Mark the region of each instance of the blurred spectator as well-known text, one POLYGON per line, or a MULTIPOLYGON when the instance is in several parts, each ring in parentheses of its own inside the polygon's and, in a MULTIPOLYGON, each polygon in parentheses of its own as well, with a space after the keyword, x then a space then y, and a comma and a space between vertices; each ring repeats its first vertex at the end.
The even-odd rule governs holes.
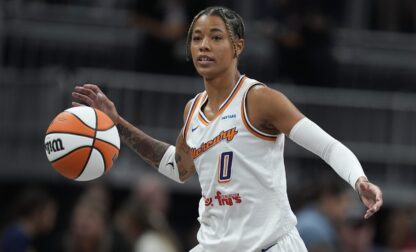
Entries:
POLYGON ((408 32, 416 32, 416 1, 412 0, 380 0, 376 1, 372 1, 375 3, 376 14, 375 20, 375 28, 378 29, 387 31, 408 32))
POLYGON ((137 181, 132 189, 132 196, 136 202, 146 207, 148 211, 150 220, 149 220, 152 224, 154 226, 161 229, 171 229, 170 224, 167 217, 169 213, 170 209, 170 197, 168 189, 166 185, 162 181, 160 177, 151 175, 145 175, 137 180, 137 181))
POLYGON ((103 206, 103 208, 108 209, 106 210, 110 209, 111 203, 111 196, 109 191, 105 184, 102 182, 93 181, 90 185, 89 183, 87 187, 85 190, 82 195, 82 198, 87 199, 90 201, 93 201, 103 206))
POLYGON ((172 237, 170 233, 163 232, 155 230, 148 230, 148 231, 142 234, 139 238, 135 244, 134 251, 135 252, 152 252, 156 251, 173 252, 178 252, 180 251, 177 247, 172 241, 172 237))
POLYGON ((137 180, 132 191, 134 199, 138 202, 142 203, 149 209, 151 214, 157 219, 165 219, 169 213, 170 209, 170 195, 167 186, 163 182, 160 177, 151 175, 145 175, 137 180))
POLYGON ((388 251, 401 251, 405 252, 410 251, 416 251, 416 231, 414 215, 414 209, 410 208, 397 208, 392 210, 387 219, 385 223, 384 232, 384 239, 386 242, 386 246, 388 251))
POLYGON ((104 208, 98 204, 87 200, 88 199, 82 199, 77 205, 74 210, 71 221, 70 232, 67 242, 67 250, 72 252, 103 251, 109 251, 109 242, 107 230, 107 225, 106 221, 108 216, 104 208))
MULTIPOLYGON (((140 205, 144 205, 148 214, 149 225, 156 231, 164 237, 160 244, 166 244, 165 248, 172 247, 168 251, 177 251, 180 246, 179 242, 173 231, 173 230, 168 220, 168 216, 170 205, 170 195, 167 187, 162 181, 160 177, 150 175, 139 178, 133 189, 133 200, 140 205)), ((135 247, 147 251, 151 251, 150 248, 157 238, 156 232, 148 232, 143 234, 135 247)), ((164 249, 159 251, 165 251, 164 249)))
POLYGON ((70 218, 69 227, 59 240, 57 240, 52 251, 75 252, 104 252, 111 251, 113 241, 112 236, 111 228, 108 221, 110 215, 108 207, 100 197, 92 197, 92 195, 102 195, 94 193, 102 190, 95 190, 99 188, 94 186, 92 188, 88 188, 80 197, 73 209, 70 218))
POLYGON ((37 236, 46 234, 50 232, 54 226, 57 209, 55 202, 47 193, 39 189, 29 189, 25 191, 18 197, 13 210, 16 215, 15 222, 6 228, 2 236, 0 243, 0 251, 7 252, 21 252, 36 251, 32 243, 37 236))
POLYGON ((345 220, 341 223, 338 229, 340 240, 341 245, 342 243, 342 252, 380 252, 384 251, 383 249, 375 246, 374 237, 375 239, 375 227, 372 219, 365 220, 363 217, 366 211, 365 209, 357 197, 354 202, 347 211, 345 220))
POLYGON ((178 252, 179 250, 174 242, 170 233, 153 225, 152 224, 149 217, 149 211, 145 206, 129 198, 116 213, 115 224, 117 232, 125 239, 126 248, 128 251, 141 252, 151 252, 155 251, 174 252, 178 252))
POLYGON ((349 206, 351 198, 348 185, 340 181, 328 178, 323 178, 314 186, 318 187, 316 191, 315 200, 308 204, 297 213, 298 223, 297 227, 301 236, 309 252, 336 252, 340 251, 340 247, 337 232, 337 226, 344 220, 346 212, 349 206))
POLYGON ((124 249, 120 249, 120 251, 133 251, 136 241, 141 234, 150 228, 147 212, 145 211, 144 207, 140 206, 137 202, 131 200, 127 200, 117 210, 115 214, 114 222, 115 230, 116 235, 121 242, 118 244, 123 244, 124 249))
POLYGON ((265 15, 266 19, 259 27, 263 27, 264 31, 276 41, 277 49, 275 58, 278 60, 277 79, 281 81, 300 83, 304 81, 298 79, 303 68, 305 62, 301 60, 302 55, 301 50, 304 43, 301 33, 302 25, 301 17, 298 5, 296 1, 288 1, 284 0, 280 1, 276 0, 270 4, 269 13, 265 15))
POLYGON ((276 58, 278 59, 278 74, 277 79, 281 81, 287 81, 305 85, 314 85, 325 86, 334 85, 336 78, 335 74, 336 68, 335 62, 331 53, 331 48, 332 42, 331 31, 335 18, 332 17, 339 15, 338 7, 336 8, 333 1, 319 0, 321 1, 297 0, 292 1, 284 0, 275 0, 271 6, 273 11, 269 10, 265 20, 264 27, 275 26, 267 31, 277 42, 276 58), (272 22, 270 18, 275 19, 272 22))
POLYGON ((141 42, 138 49, 137 62, 137 70, 149 72, 162 72, 175 73, 175 68, 177 64, 175 61, 175 43, 185 36, 187 24, 186 11, 182 0, 163 0, 147 1, 137 0, 136 11, 134 14, 133 24, 143 35, 141 42))

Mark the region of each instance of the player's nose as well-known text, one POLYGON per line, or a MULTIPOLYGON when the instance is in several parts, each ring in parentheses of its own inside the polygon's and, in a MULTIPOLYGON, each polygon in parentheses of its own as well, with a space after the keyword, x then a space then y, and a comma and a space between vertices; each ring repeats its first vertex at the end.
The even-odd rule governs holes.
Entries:
POLYGON ((210 50, 210 44, 208 38, 203 38, 200 44, 199 51, 206 51, 210 50))

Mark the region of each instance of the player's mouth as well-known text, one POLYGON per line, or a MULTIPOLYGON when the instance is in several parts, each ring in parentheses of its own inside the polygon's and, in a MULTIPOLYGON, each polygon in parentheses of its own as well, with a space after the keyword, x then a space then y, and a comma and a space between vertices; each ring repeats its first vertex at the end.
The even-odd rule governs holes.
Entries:
POLYGON ((203 66, 209 65, 215 62, 216 61, 212 58, 208 56, 205 55, 201 55, 197 57, 197 63, 203 66))

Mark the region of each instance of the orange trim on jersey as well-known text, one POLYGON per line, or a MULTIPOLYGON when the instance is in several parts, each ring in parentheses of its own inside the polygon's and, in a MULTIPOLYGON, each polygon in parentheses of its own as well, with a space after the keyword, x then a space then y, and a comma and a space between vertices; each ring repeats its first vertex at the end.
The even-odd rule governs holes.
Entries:
MULTIPOLYGON (((222 113, 229 105, 232 101, 240 89, 241 89, 242 85, 247 77, 246 76, 242 76, 238 83, 236 88, 234 88, 231 94, 227 99, 225 103, 226 104, 223 104, 219 110, 215 115, 213 119, 207 122, 208 124, 213 121, 217 119, 222 113)), ((202 122, 206 121, 202 116, 198 116, 198 117, 202 122)), ((201 106, 204 104, 202 102, 200 106, 199 105, 199 110, 202 114, 201 106)), ((206 93, 204 97, 207 95, 206 93)))
POLYGON ((246 116, 245 109, 246 96, 251 87, 247 90, 247 91, 246 95, 244 95, 241 107, 241 113, 244 125, 245 125, 246 129, 255 136, 264 140, 271 141, 275 141, 277 138, 277 136, 270 136, 262 134, 255 129, 250 125, 249 120, 246 116))
POLYGON ((209 122, 205 120, 205 118, 200 114, 203 112, 199 112, 201 113, 198 113, 198 119, 206 126, 210 125, 209 124, 209 122))
POLYGON ((201 103, 198 107, 199 108, 198 111, 198 118, 202 124, 203 123, 206 127, 207 126, 209 125, 209 121, 206 119, 205 118, 204 113, 203 115, 202 109, 201 109, 203 105, 206 101, 207 97, 207 94, 205 90, 202 96, 201 100, 200 104, 201 103))
POLYGON ((209 124, 209 122, 205 117, 203 113, 201 107, 202 109, 203 104, 205 103, 207 99, 207 94, 205 90, 202 96, 201 94, 202 97, 199 106, 198 104, 198 109, 199 107, 197 114, 198 112, 197 118, 198 116, 199 121, 206 126, 210 125, 209 124))
POLYGON ((200 100, 201 96, 199 93, 198 96, 195 98, 194 102, 191 107, 190 111, 186 120, 187 120, 185 124, 183 135, 184 138, 186 142, 186 138, 187 134, 189 128, 192 117, 193 114, 200 100))

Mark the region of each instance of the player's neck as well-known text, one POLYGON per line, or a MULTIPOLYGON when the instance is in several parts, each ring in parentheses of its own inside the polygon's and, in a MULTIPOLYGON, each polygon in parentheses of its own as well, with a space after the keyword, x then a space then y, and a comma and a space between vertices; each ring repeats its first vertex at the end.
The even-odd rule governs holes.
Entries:
POLYGON ((239 79, 241 75, 239 71, 235 71, 231 74, 226 74, 210 79, 204 78, 205 89, 207 93, 208 97, 208 102, 207 106, 209 106, 214 111, 218 110, 222 103, 225 101, 232 91, 235 85, 239 79))

